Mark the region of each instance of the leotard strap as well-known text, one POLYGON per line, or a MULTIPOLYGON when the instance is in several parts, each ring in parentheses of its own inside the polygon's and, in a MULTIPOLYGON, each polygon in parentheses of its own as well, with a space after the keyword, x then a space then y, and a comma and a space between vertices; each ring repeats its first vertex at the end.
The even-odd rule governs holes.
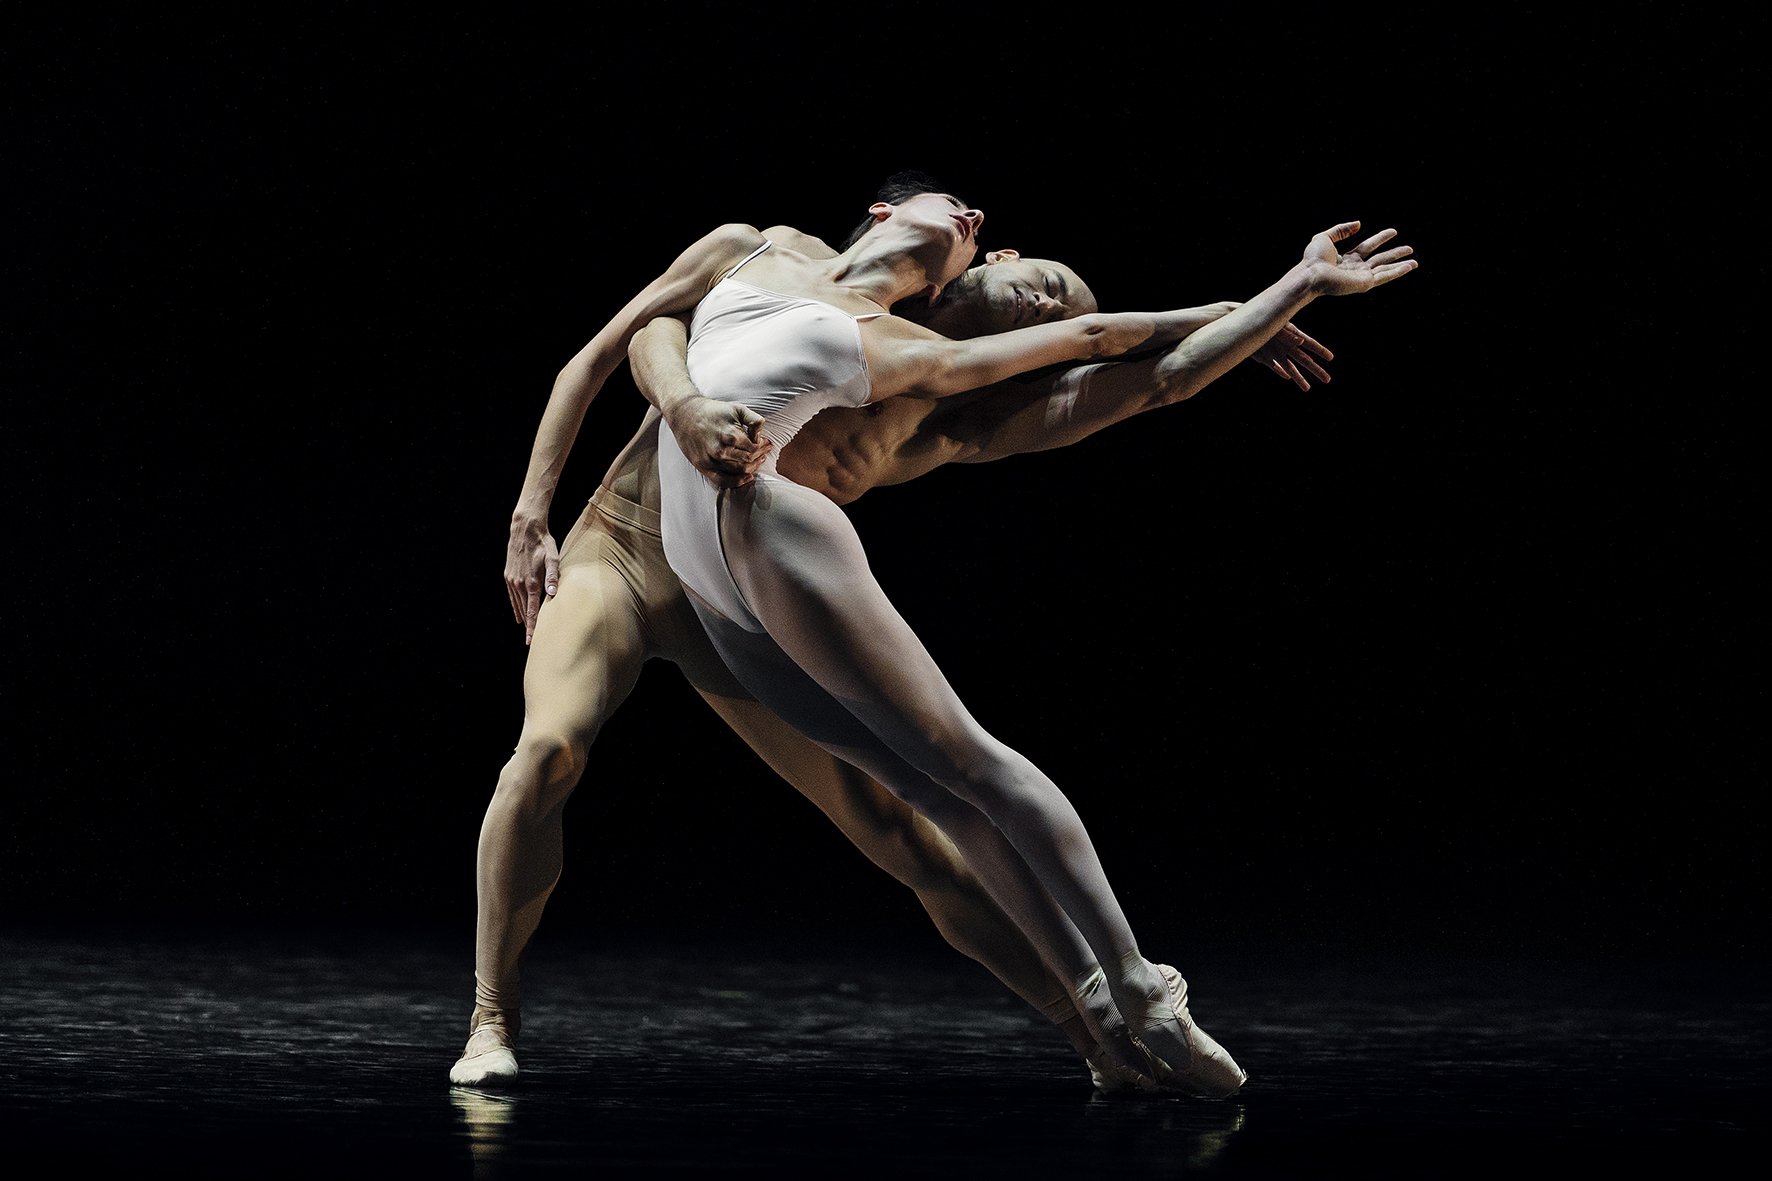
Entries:
POLYGON ((721 280, 732 277, 739 270, 771 246, 773 241, 764 238, 763 243, 736 265, 722 275, 721 280))

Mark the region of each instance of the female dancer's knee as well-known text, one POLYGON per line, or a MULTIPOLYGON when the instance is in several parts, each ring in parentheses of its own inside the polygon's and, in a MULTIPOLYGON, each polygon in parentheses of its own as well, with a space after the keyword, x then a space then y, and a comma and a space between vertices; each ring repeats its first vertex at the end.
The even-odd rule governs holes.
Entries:
POLYGON ((952 733, 929 736, 922 743, 923 747, 915 761, 930 778, 968 802, 975 803, 1012 789, 1020 778, 1024 763, 1009 748, 977 729, 967 728, 952 733))
POLYGON ((1023 833, 1042 832, 1062 836, 1076 820, 1075 812, 1055 784, 1022 755, 988 737, 949 759, 941 775, 931 775, 962 801, 981 812, 1013 840, 1023 833))

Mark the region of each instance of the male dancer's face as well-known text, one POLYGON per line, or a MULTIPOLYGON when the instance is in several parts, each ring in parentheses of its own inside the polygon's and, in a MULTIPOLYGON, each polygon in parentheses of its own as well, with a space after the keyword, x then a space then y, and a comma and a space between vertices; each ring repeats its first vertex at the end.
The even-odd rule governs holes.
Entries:
POLYGON ((951 339, 966 339, 1095 312, 1099 308, 1092 293, 1071 268, 1052 260, 1023 258, 1013 250, 991 251, 983 264, 971 268, 947 285, 935 307, 909 310, 917 321, 951 339))

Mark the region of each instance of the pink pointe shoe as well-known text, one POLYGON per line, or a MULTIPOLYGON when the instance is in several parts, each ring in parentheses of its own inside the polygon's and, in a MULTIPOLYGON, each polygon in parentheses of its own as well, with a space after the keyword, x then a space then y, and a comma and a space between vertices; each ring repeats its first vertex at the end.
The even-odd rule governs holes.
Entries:
POLYGON ((1182 1028, 1191 1056, 1190 1061, 1178 1065, 1166 1062, 1141 1044, 1152 1063, 1160 1087, 1202 1097, 1221 1098, 1235 1094, 1247 1079, 1247 1074, 1221 1046, 1193 1021, 1187 1007, 1187 984, 1176 969, 1166 964, 1156 964, 1157 969, 1168 988, 1175 1018, 1182 1028))

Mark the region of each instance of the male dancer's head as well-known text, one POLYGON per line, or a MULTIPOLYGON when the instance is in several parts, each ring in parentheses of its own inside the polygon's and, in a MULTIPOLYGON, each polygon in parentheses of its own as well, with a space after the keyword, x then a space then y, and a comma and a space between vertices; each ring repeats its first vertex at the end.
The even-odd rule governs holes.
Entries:
MULTIPOLYGON (((933 303, 919 297, 901 301, 892 311, 955 340, 1000 333, 1021 327, 1095 312, 1099 307, 1092 292, 1070 267, 1052 260, 1024 258, 1014 249, 987 252, 984 263, 974 266, 946 285, 933 303)), ((887 178, 876 194, 876 201, 896 205, 918 194, 950 192, 925 172, 905 171, 887 178)), ((846 251, 882 220, 871 212, 836 249, 846 251)))

